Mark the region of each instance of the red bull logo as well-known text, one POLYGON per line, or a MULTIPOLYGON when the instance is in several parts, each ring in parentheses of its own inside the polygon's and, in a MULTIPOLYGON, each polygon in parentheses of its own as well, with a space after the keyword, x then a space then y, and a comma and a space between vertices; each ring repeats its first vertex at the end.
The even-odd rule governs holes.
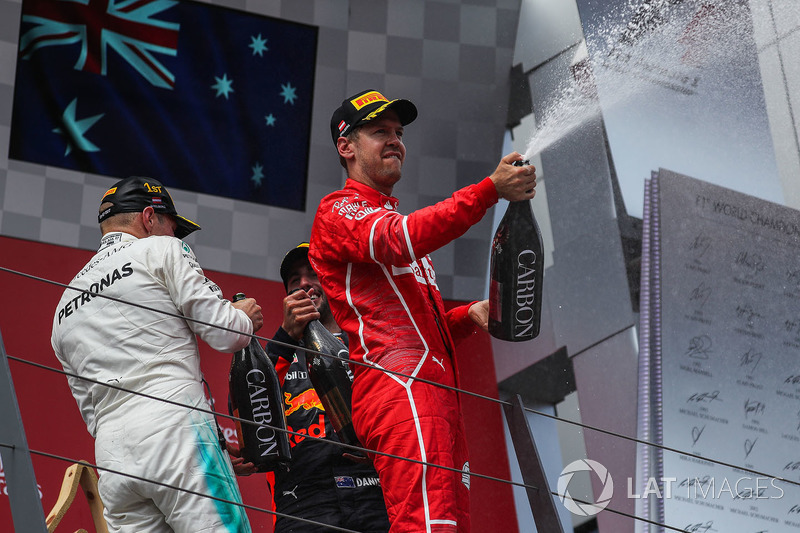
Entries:
POLYGON ((291 432, 289 435, 289 440, 292 448, 304 440, 308 436, 316 438, 325 438, 327 434, 326 429, 324 415, 320 413, 316 424, 309 424, 307 428, 294 428, 287 425, 287 429, 291 432))
POLYGON ((290 393, 284 391, 285 403, 288 407, 284 413, 287 417, 301 408, 306 410, 310 410, 314 408, 324 411, 324 408, 314 388, 310 388, 293 397, 290 393))

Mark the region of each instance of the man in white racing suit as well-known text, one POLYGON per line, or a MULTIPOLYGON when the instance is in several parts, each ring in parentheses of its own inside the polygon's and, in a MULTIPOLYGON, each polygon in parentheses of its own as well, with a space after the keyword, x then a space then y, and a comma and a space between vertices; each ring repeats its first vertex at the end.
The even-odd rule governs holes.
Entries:
POLYGON ((98 252, 74 278, 60 300, 54 317, 51 344, 68 377, 68 382, 89 432, 95 437, 95 458, 100 471, 99 488, 110 532, 250 532, 250 525, 241 504, 241 498, 228 454, 220 445, 214 415, 194 409, 211 410, 203 388, 196 334, 217 351, 229 353, 243 348, 263 322, 260 306, 252 298, 233 303, 223 299, 218 285, 206 278, 190 247, 180 239, 200 227, 177 214, 171 197, 163 185, 154 179, 131 177, 117 182, 102 198, 98 219, 103 236, 98 252))

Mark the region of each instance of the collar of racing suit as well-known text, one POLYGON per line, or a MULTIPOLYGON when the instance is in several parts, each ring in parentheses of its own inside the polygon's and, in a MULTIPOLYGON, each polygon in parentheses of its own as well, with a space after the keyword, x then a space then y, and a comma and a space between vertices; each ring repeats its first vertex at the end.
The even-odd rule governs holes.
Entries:
POLYGON ((107 233, 102 236, 98 250, 98 252, 108 247, 116 244, 120 242, 133 241, 139 240, 136 236, 125 232, 117 231, 113 231, 107 233))
POLYGON ((396 211, 399 204, 399 200, 392 196, 388 196, 365 184, 349 178, 345 181, 345 189, 354 189, 368 201, 376 205, 379 205, 388 210, 396 211))

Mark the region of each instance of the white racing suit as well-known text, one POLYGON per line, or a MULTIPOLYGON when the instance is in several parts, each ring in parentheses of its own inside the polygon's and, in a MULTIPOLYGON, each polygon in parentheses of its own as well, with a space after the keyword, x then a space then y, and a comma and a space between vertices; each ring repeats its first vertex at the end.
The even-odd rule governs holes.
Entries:
POLYGON ((68 382, 89 431, 95 438, 95 457, 100 470, 99 487, 110 532, 250 532, 249 522, 242 507, 223 501, 242 502, 228 455, 221 448, 213 415, 107 387, 105 383, 178 403, 211 410, 203 390, 196 333, 215 350, 231 353, 247 345, 253 324, 246 314, 221 297, 220 287, 205 277, 190 247, 177 238, 161 236, 140 239, 125 233, 115 232, 104 235, 99 251, 69 284, 101 295, 66 289, 58 305, 53 322, 52 346, 65 371, 101 382, 99 384, 68 376, 68 382), (218 498, 212 499, 104 470, 104 468, 218 498), (243 332, 236 333, 186 320, 184 316, 243 332), (143 306, 147 309, 100 297, 106 295, 143 306))

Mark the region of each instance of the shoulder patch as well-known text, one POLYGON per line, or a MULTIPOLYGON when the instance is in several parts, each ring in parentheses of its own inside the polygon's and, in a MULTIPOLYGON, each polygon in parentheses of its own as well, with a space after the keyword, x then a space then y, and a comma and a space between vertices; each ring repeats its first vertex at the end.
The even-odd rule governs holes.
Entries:
POLYGON ((351 200, 349 197, 345 197, 332 204, 331 213, 341 216, 349 220, 360 220, 372 213, 381 210, 381 207, 370 206, 366 200, 357 201, 356 197, 351 200))

